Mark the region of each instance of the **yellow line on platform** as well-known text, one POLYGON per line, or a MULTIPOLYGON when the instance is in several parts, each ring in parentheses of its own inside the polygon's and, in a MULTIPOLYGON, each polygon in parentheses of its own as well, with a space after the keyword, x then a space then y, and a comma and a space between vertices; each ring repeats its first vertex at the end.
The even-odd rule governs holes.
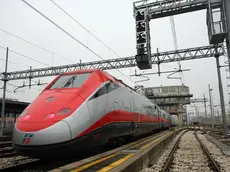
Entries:
POLYGON ((122 158, 119 160, 105 167, 98 171, 96 172, 106 172, 114 168, 119 165, 133 156, 134 156, 134 154, 130 154, 128 155, 123 158, 122 158))
POLYGON ((117 153, 115 154, 113 154, 103 158, 97 160, 85 165, 80 167, 76 169, 71 171, 72 172, 78 172, 88 168, 99 163, 111 158, 119 154, 117 153))
POLYGON ((154 136, 148 139, 134 145, 129 148, 134 148, 150 140, 156 138, 154 137, 162 136, 164 133, 161 134, 156 136, 154 136))
POLYGON ((139 149, 144 149, 149 146, 155 143, 169 135, 170 133, 167 134, 157 139, 152 142, 149 142, 151 143, 144 145, 146 146, 144 146, 139 149))

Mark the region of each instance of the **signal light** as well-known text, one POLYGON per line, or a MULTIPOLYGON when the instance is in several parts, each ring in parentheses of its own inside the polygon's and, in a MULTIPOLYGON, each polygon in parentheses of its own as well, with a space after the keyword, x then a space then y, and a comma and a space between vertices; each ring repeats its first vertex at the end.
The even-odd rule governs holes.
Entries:
POLYGON ((56 114, 59 116, 66 115, 70 113, 72 111, 68 108, 65 108, 61 110, 56 114))
POLYGON ((138 51, 137 55, 138 54, 140 55, 145 54, 145 48, 143 47, 144 48, 139 48, 138 51))
POLYGON ((137 45, 136 47, 137 51, 137 55, 135 56, 137 64, 137 65, 141 70, 144 69, 151 69, 151 54, 150 39, 149 24, 149 20, 148 13, 144 13, 146 12, 143 10, 137 10, 136 12, 135 10, 136 28, 136 41, 137 45))
POLYGON ((136 27, 137 32, 144 32, 146 30, 146 26, 145 22, 137 22, 136 27))
POLYGON ((145 19, 144 11, 137 11, 136 14, 136 21, 141 21, 145 19))
POLYGON ((27 109, 27 107, 20 115, 20 117, 25 117, 23 116, 27 115, 27 111, 28 113, 27 109))
POLYGON ((25 115, 24 117, 23 115, 23 120, 28 120, 30 117, 30 115, 25 115))
POLYGON ((44 119, 51 119, 55 117, 55 114, 50 114, 46 115, 44 119))
POLYGON ((147 39, 146 38, 146 33, 142 32, 143 33, 138 33, 137 36, 137 44, 141 44, 146 43, 147 39))

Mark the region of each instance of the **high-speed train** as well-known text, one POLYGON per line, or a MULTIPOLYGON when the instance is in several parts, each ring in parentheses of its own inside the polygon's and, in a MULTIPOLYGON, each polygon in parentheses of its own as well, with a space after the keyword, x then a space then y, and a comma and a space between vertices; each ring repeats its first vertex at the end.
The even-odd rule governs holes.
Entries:
POLYGON ((100 146, 108 143, 131 138, 141 134, 151 132, 159 129, 171 127, 171 119, 170 115, 161 109, 144 96, 139 94, 130 87, 106 72, 98 69, 94 70, 80 70, 62 74, 55 78, 41 93, 22 113, 17 119, 13 133, 13 147, 19 155, 34 157, 65 155, 70 155, 71 152, 77 155, 77 151, 85 149, 91 149, 95 146, 100 146))

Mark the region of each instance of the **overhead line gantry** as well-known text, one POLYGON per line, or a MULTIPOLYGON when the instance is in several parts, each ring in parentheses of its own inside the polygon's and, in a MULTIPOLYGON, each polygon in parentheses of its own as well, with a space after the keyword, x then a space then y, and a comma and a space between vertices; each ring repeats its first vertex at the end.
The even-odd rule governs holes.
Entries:
MULTIPOLYGON (((224 131, 225 137, 228 137, 228 130, 226 122, 226 115, 224 103, 224 99, 223 88, 221 78, 219 58, 220 56, 217 49, 218 44, 223 42, 226 38, 226 42, 228 54, 228 65, 230 66, 230 9, 230 0, 142 0, 133 3, 134 8, 134 15, 136 23, 136 48, 137 52, 135 57, 137 64, 140 70, 147 69, 151 69, 152 67, 151 53, 150 28, 149 22, 153 19, 169 16, 190 12, 205 9, 207 9, 206 21, 208 32, 209 39, 209 43, 215 45, 215 54, 217 69, 219 88, 221 105, 223 120, 224 131)), ((159 64, 158 67, 159 70, 159 64)))
MULTIPOLYGON (((7 80, 14 80, 34 78, 53 76, 58 75, 64 72, 69 72, 74 70, 83 69, 95 69, 97 68, 105 70, 133 67, 137 66, 134 55, 130 57, 120 58, 90 62, 78 63, 69 65, 65 65, 53 67, 49 67, 36 69, 31 69, 19 71, 9 72, 5 75, 7 75, 7 80)), ((213 45, 208 45, 210 46, 205 46, 178 50, 155 53, 154 52, 151 56, 151 64, 157 64, 173 62, 189 60, 206 58, 215 56, 215 46, 213 45)), ((224 55, 225 51, 224 47, 221 43, 217 48, 219 55, 224 55)), ((4 74, 0 74, 1 79, 5 78, 4 77, 4 74)))
MULTIPOLYGON (((149 24, 150 20, 158 18, 180 14, 200 10, 207 9, 207 23, 210 44, 218 44, 223 42, 227 35, 228 31, 227 20, 224 9, 224 3, 222 3, 222 0, 144 0, 138 1, 133 3, 134 15, 136 23, 136 39, 137 47, 136 45, 137 53, 135 57, 139 69, 152 69, 151 60, 151 53, 150 28, 149 24), (219 18, 217 20, 215 15, 219 15, 219 18)), ((230 24, 230 18, 228 22, 230 24)))

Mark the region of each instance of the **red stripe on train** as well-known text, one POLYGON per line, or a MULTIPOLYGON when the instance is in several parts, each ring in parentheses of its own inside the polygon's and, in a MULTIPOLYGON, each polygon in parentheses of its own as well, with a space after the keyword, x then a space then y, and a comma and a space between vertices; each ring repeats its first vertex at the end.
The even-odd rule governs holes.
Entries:
MULTIPOLYGON (((80 137, 86 134, 91 132, 96 129, 101 127, 109 123, 121 122, 151 122, 157 123, 158 119, 158 117, 156 116, 152 116, 135 113, 122 110, 116 110, 107 114, 100 119, 90 127, 83 132, 79 135, 76 138, 80 137), (138 120, 138 115, 140 115, 139 120, 139 121, 138 120)), ((170 120, 162 119, 164 118, 159 118, 159 122, 163 122, 170 123, 170 120)))

